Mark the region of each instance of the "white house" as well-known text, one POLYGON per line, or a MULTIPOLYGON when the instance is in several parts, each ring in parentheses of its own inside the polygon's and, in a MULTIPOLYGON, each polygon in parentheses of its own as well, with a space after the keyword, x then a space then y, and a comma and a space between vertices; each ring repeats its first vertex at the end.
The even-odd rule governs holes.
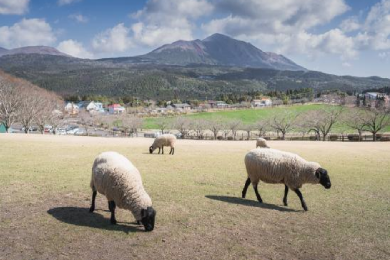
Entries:
POLYGON ((227 108, 229 106, 226 102, 222 101, 216 101, 216 107, 222 109, 223 108, 227 108))
POLYGON ((109 111, 109 113, 112 114, 122 114, 125 110, 125 108, 119 104, 113 104, 109 106, 108 105, 109 111))
POLYGON ((191 110, 191 106, 190 105, 186 103, 181 103, 183 104, 173 104, 173 107, 177 108, 175 109, 180 109, 184 111, 188 111, 191 110))
POLYGON ((68 102, 65 106, 65 111, 69 113, 71 115, 75 115, 79 113, 79 106, 75 104, 72 102, 68 102))
POLYGON ((264 98, 260 99, 256 99, 252 100, 252 102, 251 103, 253 107, 258 107, 271 106, 272 104, 272 103, 271 99, 267 98, 264 98))
POLYGON ((90 112, 94 111, 95 112, 105 113, 104 112, 103 104, 100 102, 96 102, 92 101, 86 106, 86 110, 90 112))

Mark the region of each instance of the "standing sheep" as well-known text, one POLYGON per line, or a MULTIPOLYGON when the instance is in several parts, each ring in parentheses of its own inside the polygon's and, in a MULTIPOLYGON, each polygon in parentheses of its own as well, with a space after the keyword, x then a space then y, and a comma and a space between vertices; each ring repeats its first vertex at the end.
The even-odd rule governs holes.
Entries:
POLYGON ((151 199, 144 189, 139 171, 137 169, 129 160, 119 153, 113 152, 103 152, 95 159, 92 170, 92 176, 90 186, 93 192, 92 197, 92 204, 90 208, 90 212, 93 212, 95 208, 95 199, 98 192, 106 196, 111 214, 111 223, 116 225, 115 210, 116 206, 131 211, 136 219, 138 224, 143 224, 146 231, 152 231, 154 227, 156 212, 152 207, 152 203, 151 199))
POLYGON ((307 207, 299 188, 306 183, 317 184, 319 183, 327 189, 331 187, 330 179, 326 170, 322 168, 317 162, 308 162, 299 156, 295 154, 287 152, 283 152, 275 149, 252 149, 245 157, 245 163, 248 176, 242 194, 242 198, 245 198, 248 186, 252 183, 257 198, 260 203, 262 203, 261 197, 258 191, 257 186, 260 180, 266 183, 281 183, 285 184, 285 191, 283 201, 284 205, 287 206, 287 195, 289 189, 294 190, 300 199, 303 209, 307 211, 307 207))
POLYGON ((176 139, 175 135, 171 134, 163 134, 163 135, 156 137, 152 145, 151 147, 150 145, 149 152, 152 153, 157 147, 159 150, 158 154, 160 154, 160 149, 162 149, 162 154, 164 154, 164 146, 170 146, 171 148, 169 155, 170 154, 174 155, 174 147, 176 140, 176 139))
POLYGON ((260 139, 259 137, 256 141, 256 148, 260 147, 261 148, 270 148, 267 144, 267 143, 266 139, 260 137, 260 139))

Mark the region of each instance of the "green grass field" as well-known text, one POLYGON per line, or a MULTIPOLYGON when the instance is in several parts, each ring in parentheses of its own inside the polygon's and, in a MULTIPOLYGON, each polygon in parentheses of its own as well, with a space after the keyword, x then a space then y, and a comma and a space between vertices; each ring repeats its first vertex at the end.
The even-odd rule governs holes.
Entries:
MULTIPOLYGON (((183 116, 192 119, 208 119, 206 120, 221 119, 226 121, 233 120, 241 120, 245 124, 253 124, 260 120, 272 118, 272 116, 278 113, 286 111, 297 114, 312 110, 317 110, 325 108, 331 105, 315 104, 309 104, 307 105, 300 105, 281 107, 272 108, 256 109, 234 110, 229 110, 213 112, 206 112, 190 114, 183 116)), ((350 128, 342 122, 337 122, 332 129, 332 133, 357 133, 356 130, 350 128)), ((144 129, 159 129, 158 125, 156 124, 157 118, 145 118, 144 123, 144 129)), ((386 126, 382 132, 390 132, 390 126, 386 126)), ((168 122, 172 122, 175 120, 175 116, 167 118, 168 122)), ((293 129, 292 128, 291 132, 301 132, 293 129)), ((346 109, 344 113, 348 113, 348 109, 346 109)))
MULTIPOLYGON (((269 118, 276 113, 284 111, 289 111, 293 113, 299 113, 311 110, 317 110, 325 107, 328 105, 322 105, 316 104, 314 105, 300 105, 284 107, 257 109, 233 110, 229 110, 213 112, 205 112, 186 115, 186 117, 196 119, 205 119, 210 120, 218 118, 221 118, 227 121, 230 120, 241 120, 245 124, 250 124, 255 123, 259 120, 269 118)), ((145 118, 144 128, 149 129, 158 129, 158 126, 156 124, 156 118, 145 118)))
POLYGON ((260 184, 259 189, 265 204, 258 204, 251 186, 248 191, 246 200, 240 198, 246 175, 243 159, 246 153, 255 146, 254 141, 210 141, 178 140, 174 156, 149 154, 148 149, 153 140, 145 138, 111 138, 1 134, 0 139, 2 146, 0 152, 0 259, 238 259, 390 259, 390 229, 390 147, 388 143, 297 142, 275 141, 269 143, 271 147, 297 153, 306 159, 319 162, 329 173, 333 186, 329 191, 318 185, 305 185, 301 190, 309 208, 309 212, 303 212, 298 197, 290 191, 288 208, 282 205, 283 185, 260 184), (151 197, 157 213, 155 231, 148 233, 134 223, 133 215, 124 210, 117 210, 118 225, 110 226, 107 202, 103 195, 98 195, 95 213, 88 213, 91 196, 89 184, 93 160, 101 152, 110 150, 120 152, 130 159, 141 172, 145 188, 151 197))

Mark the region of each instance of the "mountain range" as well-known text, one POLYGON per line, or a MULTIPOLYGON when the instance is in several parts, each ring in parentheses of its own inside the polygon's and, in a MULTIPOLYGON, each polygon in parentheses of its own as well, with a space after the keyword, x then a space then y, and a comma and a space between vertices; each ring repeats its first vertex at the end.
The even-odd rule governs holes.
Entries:
POLYGON ((154 50, 147 54, 139 56, 126 58, 122 58, 102 59, 106 61, 138 63, 138 62, 158 64, 186 66, 187 65, 196 64, 226 66, 242 67, 265 68, 281 70, 306 71, 307 70, 285 57, 271 52, 264 52, 250 43, 234 39, 225 35, 216 33, 202 40, 185 41, 181 40, 173 43, 164 45, 154 50))
POLYGON ((25 47, 15 48, 10 50, 0 47, 0 57, 6 55, 26 54, 34 54, 51 55, 66 56, 70 56, 64 53, 63 53, 52 47, 44 46, 27 46, 25 47))
POLYGON ((236 40, 220 34, 215 34, 203 40, 185 41, 178 41, 171 44, 164 45, 144 55, 132 57, 110 58, 96 60, 75 58, 60 52, 54 48, 42 46, 21 48, 9 50, 0 47, 0 69, 15 76, 26 79, 39 86, 65 96, 76 95, 132 96, 147 99, 167 100, 177 97, 185 100, 190 99, 208 99, 227 94, 233 94, 244 95, 248 93, 276 90, 311 88, 317 92, 325 90, 339 90, 351 92, 390 86, 390 79, 375 77, 338 76, 305 69, 292 61, 281 55, 262 51, 249 43, 236 40))

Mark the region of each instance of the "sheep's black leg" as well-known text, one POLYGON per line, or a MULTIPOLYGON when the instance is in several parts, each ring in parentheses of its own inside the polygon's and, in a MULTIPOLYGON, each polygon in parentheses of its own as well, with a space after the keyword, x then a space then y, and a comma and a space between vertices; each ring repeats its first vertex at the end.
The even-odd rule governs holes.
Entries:
POLYGON ((254 185, 253 185, 257 199, 260 203, 262 203, 262 199, 258 191, 258 187, 257 189, 258 184, 254 185))
POLYGON ((162 146, 162 154, 164 154, 164 146, 162 146))
POLYGON ((289 189, 287 185, 285 185, 284 197, 283 200, 284 206, 288 206, 287 199, 287 197, 289 189))
POLYGON ((93 212, 95 208, 95 200, 97 193, 97 191, 93 191, 92 198, 92 202, 91 206, 89 210, 89 212, 93 212))
POLYGON ((246 193, 249 185, 250 185, 250 178, 247 178, 246 182, 245 183, 244 187, 242 191, 242 198, 245 198, 246 197, 246 193))
POLYGON ((174 155, 174 147, 171 147, 170 154, 174 155))
POLYGON ((159 146, 159 150, 158 154, 160 154, 161 148, 159 146))
POLYGON ((308 209, 304 200, 302 194, 299 189, 296 189, 295 191, 299 198, 300 198, 301 204, 304 210, 307 211, 308 211, 308 209))
POLYGON ((116 205, 114 201, 109 201, 109 209, 111 213, 111 217, 110 220, 111 224, 115 225, 117 222, 115 216, 115 211, 116 205))

